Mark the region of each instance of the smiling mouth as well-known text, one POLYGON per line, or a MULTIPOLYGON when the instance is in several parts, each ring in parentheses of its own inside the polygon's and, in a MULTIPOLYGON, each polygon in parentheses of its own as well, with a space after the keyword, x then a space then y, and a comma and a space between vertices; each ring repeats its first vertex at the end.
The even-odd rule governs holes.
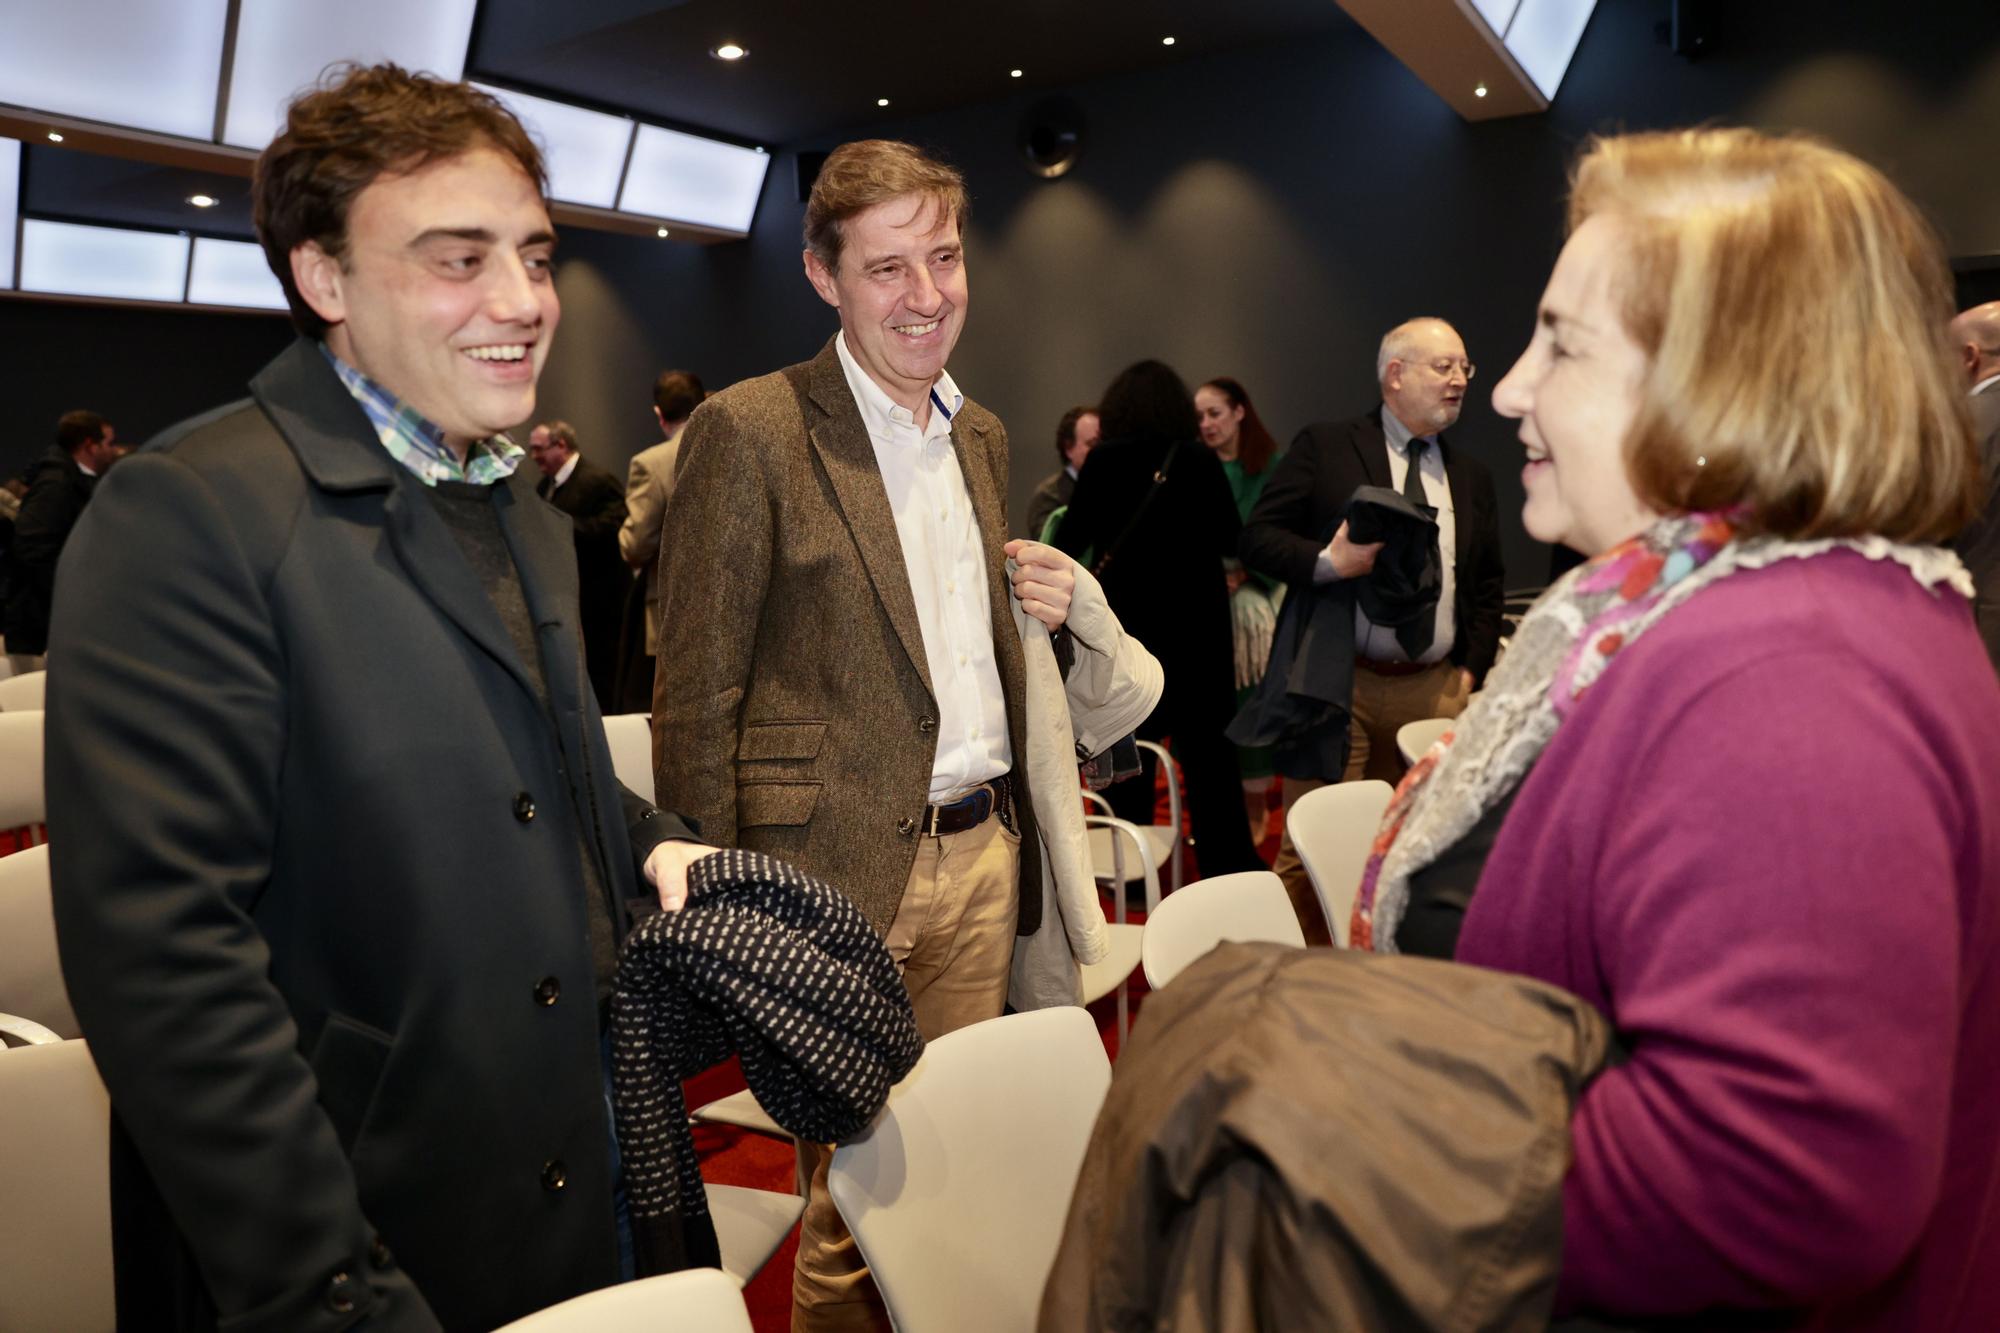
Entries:
POLYGON ((465 355, 475 360, 491 363, 502 363, 517 362, 526 358, 530 346, 526 344, 501 344, 479 346, 463 349, 465 355))
POLYGON ((926 336, 935 331, 941 326, 942 320, 938 319, 925 323, 900 326, 895 326, 894 331, 902 336, 910 338, 920 338, 926 336))

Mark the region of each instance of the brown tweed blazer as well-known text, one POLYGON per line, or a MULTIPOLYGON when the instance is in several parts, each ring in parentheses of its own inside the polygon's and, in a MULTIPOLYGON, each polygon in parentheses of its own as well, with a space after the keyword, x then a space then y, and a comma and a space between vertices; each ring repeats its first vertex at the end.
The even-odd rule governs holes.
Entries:
MULTIPOLYGON (((904 555, 871 443, 831 339, 812 361, 732 386, 702 403, 684 429, 674 496, 675 532, 661 563, 661 627, 654 699, 656 791, 714 843, 770 853, 843 890, 880 933, 887 934, 915 858, 937 741, 937 712, 904 555)), ((999 419, 968 400, 953 423, 951 436, 986 550, 995 655, 1004 691, 1023 836, 1020 930, 1031 933, 1040 918, 1040 860, 1025 776, 1025 669, 1004 566, 1008 446, 999 419)))

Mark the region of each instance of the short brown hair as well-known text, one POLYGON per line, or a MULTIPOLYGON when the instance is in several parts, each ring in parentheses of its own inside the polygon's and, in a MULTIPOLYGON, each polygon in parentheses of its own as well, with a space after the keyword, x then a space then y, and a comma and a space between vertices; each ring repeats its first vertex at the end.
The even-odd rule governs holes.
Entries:
POLYGON ((1587 146, 1575 170, 1568 226, 1603 213, 1625 230, 1626 258, 1619 292, 1625 329, 1651 360, 1623 458, 1636 495, 1661 513, 1739 508, 1738 531, 1807 539, 1877 534, 1907 542, 1954 536, 1970 520, 1983 492, 1963 387, 1953 375, 1945 333, 1952 307, 1950 274, 1937 238, 1916 209, 1880 172, 1850 155, 1807 136, 1773 136, 1745 129, 1704 129, 1602 138, 1587 146))
POLYGON ((95 443, 101 439, 108 424, 103 416, 93 411, 83 410, 73 410, 62 415, 58 423, 56 441, 59 447, 67 452, 74 453, 83 446, 95 443))
POLYGON ((1078 427, 1083 417, 1098 414, 1094 405, 1079 405, 1068 410, 1060 420, 1057 429, 1055 444, 1057 459, 1067 467, 1068 462, 1067 453, 1074 444, 1078 427))
POLYGON ((553 419, 537 424, 534 429, 546 430, 550 443, 562 445, 567 451, 580 452, 575 428, 567 420, 553 419))
POLYGON ((963 178, 957 170, 909 144, 890 140, 865 140, 843 144, 829 154, 812 187, 804 219, 804 245, 830 271, 837 270, 843 244, 842 223, 872 207, 909 194, 917 194, 937 204, 947 220, 955 223, 962 232, 969 217, 969 198, 963 178))
POLYGON ((664 421, 684 420, 706 397, 704 386, 698 376, 691 372, 678 370, 669 370, 662 373, 657 380, 653 392, 654 405, 664 421))
POLYGON ((383 173, 406 173, 479 147, 490 147, 513 159, 546 198, 546 174, 540 150, 512 114, 496 99, 464 82, 453 83, 388 64, 369 66, 346 64, 331 67, 318 87, 300 96, 288 108, 286 126, 258 158, 253 181, 253 220, 268 262, 284 289, 295 327, 308 337, 323 338, 329 325, 302 297, 292 276, 290 257, 295 247, 310 241, 335 260, 345 260, 348 215, 353 200, 383 173))

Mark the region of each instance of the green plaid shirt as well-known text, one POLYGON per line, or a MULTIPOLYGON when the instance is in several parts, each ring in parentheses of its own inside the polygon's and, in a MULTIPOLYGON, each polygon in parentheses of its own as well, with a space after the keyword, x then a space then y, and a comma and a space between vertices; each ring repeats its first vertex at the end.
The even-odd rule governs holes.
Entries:
POLYGON ((348 390, 364 410, 388 454, 427 485, 433 486, 440 480, 490 484, 512 475, 526 454, 503 433, 472 443, 463 466, 445 443, 443 430, 357 369, 345 363, 322 343, 321 349, 348 390))

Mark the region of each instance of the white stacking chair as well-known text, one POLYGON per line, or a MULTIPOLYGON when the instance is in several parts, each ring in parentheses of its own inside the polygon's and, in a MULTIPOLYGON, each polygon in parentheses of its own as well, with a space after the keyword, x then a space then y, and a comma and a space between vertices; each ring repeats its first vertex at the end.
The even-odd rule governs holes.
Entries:
POLYGON ((859 1246, 899 1333, 1031 1333, 1094 1123, 1110 1083, 1110 1066, 1094 1022, 1081 1008, 1060 1007, 1000 1017, 933 1040, 913 1072, 892 1091, 885 1112, 868 1132, 836 1148, 829 1171, 828 1190, 859 1246))
POLYGON ((37 845, 0 858, 0 1011, 22 1016, 50 1029, 62 1038, 74 1038, 81 1034, 66 991, 57 954, 52 907, 48 847, 37 845))
POLYGON ((0 1051, 0 1329, 108 1333, 115 1327, 109 1185, 109 1102, 84 1042, 79 1040, 44 1041, 0 1051))
POLYGON ((1143 926, 1128 923, 1127 887, 1133 878, 1141 881, 1148 914, 1158 908, 1162 896, 1157 864, 1152 855, 1155 843, 1143 827, 1113 817, 1108 801, 1098 793, 1085 790, 1081 793, 1087 804, 1103 810, 1103 815, 1086 815, 1088 837, 1105 839, 1109 866, 1094 866, 1098 879, 1109 883, 1114 905, 1112 921, 1107 923, 1110 946, 1105 960, 1082 966, 1081 986, 1085 1006, 1115 991, 1117 995, 1116 1022, 1120 1049, 1129 1033, 1129 994, 1125 983, 1140 966, 1143 926))
POLYGON ((606 716, 603 721, 616 777, 627 788, 650 801, 654 795, 655 786, 650 718, 647 714, 636 713, 606 716))
POLYGON ((41 711, 45 706, 46 671, 35 671, 9 676, 0 680, 0 712, 41 711))
MULTIPOLYGON (((1182 840, 1182 799, 1171 756, 1164 747, 1149 741, 1136 741, 1138 747, 1154 754, 1166 775, 1170 825, 1133 825, 1141 831, 1147 854, 1137 860, 1124 863, 1130 879, 1138 879, 1140 864, 1150 865, 1156 873, 1164 865, 1167 870, 1168 891, 1177 890, 1182 884, 1181 858, 1178 854, 1182 840)), ((1099 880, 1109 879, 1115 872, 1114 857, 1119 855, 1116 837, 1099 826, 1088 834, 1094 872, 1099 880)))
POLYGON ((1410 722, 1399 728, 1397 734, 1397 746, 1405 763, 1413 766, 1446 731, 1451 730, 1456 724, 1457 719, 1447 718, 1432 718, 1410 722))
POLYGON ((721 1267, 739 1286, 746 1284, 771 1258, 800 1217, 806 1200, 792 1194, 705 1182, 705 1194, 717 1236, 721 1267))
POLYGON ((1358 780, 1319 787, 1295 801, 1286 814, 1286 830, 1311 880, 1334 940, 1343 947, 1348 946, 1348 925, 1376 832, 1394 792, 1389 784, 1379 780, 1358 780))
POLYGON ((43 769, 44 739, 43 713, 38 710, 14 713, 0 712, 0 829, 12 829, 43 824, 46 819, 46 798, 43 769))
POLYGON ((1268 941, 1304 947, 1304 935, 1281 879, 1270 871, 1246 871, 1198 880, 1166 898, 1147 919, 1142 945, 1143 966, 1149 986, 1156 990, 1167 986, 1178 973, 1224 941, 1268 941))
POLYGON ((725 1272, 707 1267, 660 1275, 589 1292, 505 1325, 497 1333, 672 1333, 754 1333, 741 1290, 725 1272))

